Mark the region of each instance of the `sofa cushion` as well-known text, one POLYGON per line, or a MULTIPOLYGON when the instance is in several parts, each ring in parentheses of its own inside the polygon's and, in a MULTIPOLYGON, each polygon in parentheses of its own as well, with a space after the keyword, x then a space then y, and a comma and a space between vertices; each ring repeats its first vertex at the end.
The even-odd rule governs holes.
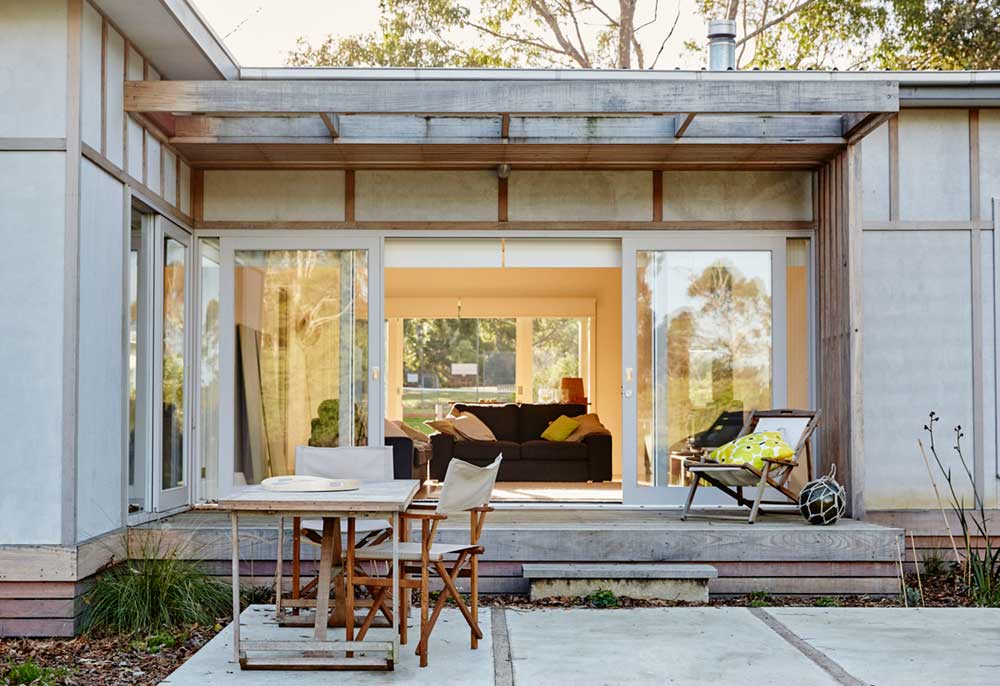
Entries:
POLYGON ((487 441, 463 440, 454 444, 453 457, 470 462, 479 466, 492 463, 496 458, 498 454, 502 454, 505 461, 520 459, 521 455, 520 447, 517 443, 504 441, 487 441))
POLYGON ((522 461, 539 460, 579 460, 586 461, 588 457, 588 449, 585 444, 577 442, 557 442, 542 440, 534 440, 520 444, 522 461))
POLYGON ((482 420, 493 433, 497 440, 502 441, 519 442, 518 421, 518 406, 514 404, 494 405, 484 405, 456 403, 453 409, 455 413, 468 412, 482 420))
POLYGON ((453 425, 457 432, 463 437, 470 440, 489 441, 495 441, 496 437, 487 425, 479 418, 471 412, 465 411, 453 419, 453 425))
POLYGON ((562 415, 573 417, 586 413, 587 409, 585 405, 579 404, 523 404, 517 407, 518 419, 518 435, 516 440, 522 443, 539 439, 550 423, 562 415))

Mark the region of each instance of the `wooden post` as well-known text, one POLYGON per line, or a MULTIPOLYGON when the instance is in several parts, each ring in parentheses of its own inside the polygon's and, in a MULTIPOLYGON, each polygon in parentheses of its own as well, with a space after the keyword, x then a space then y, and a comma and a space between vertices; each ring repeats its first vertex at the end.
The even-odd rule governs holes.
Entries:
POLYGON ((232 601, 233 621, 232 619, 233 635, 234 662, 239 663, 240 659, 240 608, 241 604, 239 576, 238 514, 234 511, 230 513, 231 527, 231 551, 232 601))

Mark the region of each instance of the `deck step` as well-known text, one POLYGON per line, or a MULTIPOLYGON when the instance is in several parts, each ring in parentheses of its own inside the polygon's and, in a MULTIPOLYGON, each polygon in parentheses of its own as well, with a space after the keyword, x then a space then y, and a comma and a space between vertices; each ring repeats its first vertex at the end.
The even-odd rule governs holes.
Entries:
POLYGON ((523 574, 530 582, 530 595, 532 600, 557 597, 582 597, 601 590, 608 590, 616 595, 645 600, 666 600, 696 602, 707 602, 709 595, 708 586, 709 580, 719 577, 716 568, 706 564, 619 564, 609 563, 565 564, 523 564, 523 574))

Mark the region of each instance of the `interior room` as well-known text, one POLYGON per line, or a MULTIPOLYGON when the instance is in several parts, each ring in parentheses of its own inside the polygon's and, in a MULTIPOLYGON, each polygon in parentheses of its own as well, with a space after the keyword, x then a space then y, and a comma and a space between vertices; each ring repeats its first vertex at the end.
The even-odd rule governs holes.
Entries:
POLYGON ((621 286, 620 241, 613 239, 461 239, 408 238, 385 240, 384 279, 386 334, 386 436, 406 432, 429 462, 421 465, 430 481, 424 495, 432 498, 451 458, 484 464, 502 451, 504 460, 494 497, 499 500, 589 502, 621 502, 621 286), (467 437, 449 425, 451 418, 470 413, 491 429, 487 435, 467 437), (552 441, 541 435, 559 416, 575 420, 565 441, 552 441), (576 424, 585 415, 589 435, 576 424))

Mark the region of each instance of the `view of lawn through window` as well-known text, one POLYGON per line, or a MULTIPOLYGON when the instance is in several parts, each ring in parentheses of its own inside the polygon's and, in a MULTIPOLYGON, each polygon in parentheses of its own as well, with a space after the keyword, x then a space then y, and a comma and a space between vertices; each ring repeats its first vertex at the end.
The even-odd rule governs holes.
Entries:
POLYGON ((517 318, 457 318, 405 319, 403 326, 403 418, 410 425, 427 433, 433 432, 424 422, 448 413, 452 404, 458 402, 485 402, 508 403, 518 401, 518 386, 530 388, 531 402, 559 402, 561 377, 580 375, 581 341, 586 325, 576 318, 535 318, 531 320, 531 379, 517 379, 517 318))

